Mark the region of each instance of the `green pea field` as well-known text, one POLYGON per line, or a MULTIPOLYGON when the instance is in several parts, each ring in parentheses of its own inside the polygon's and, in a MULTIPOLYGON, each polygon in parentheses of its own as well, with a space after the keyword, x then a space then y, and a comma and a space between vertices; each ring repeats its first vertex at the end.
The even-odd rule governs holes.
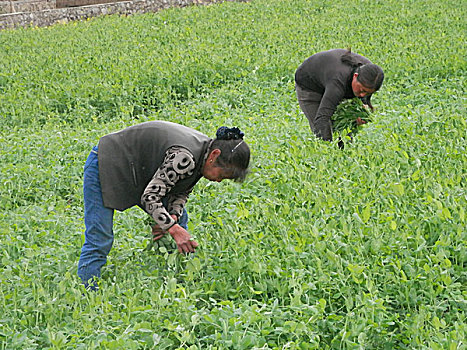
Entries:
POLYGON ((467 6, 464 0, 256 0, 179 8, 132 16, 108 16, 46 27, 0 31, 0 349, 175 349, 194 350, 251 349, 467 349, 467 145, 466 60, 467 6), (114 215, 115 241, 97 291, 86 291, 76 274, 84 233, 82 174, 87 155, 102 135, 148 120, 166 120, 186 125, 214 137, 218 126, 240 127, 252 152, 250 173, 244 183, 216 183, 201 179, 188 199, 189 231, 200 245, 195 254, 185 256, 173 250, 171 238, 152 245, 148 215, 136 207, 114 215), (294 72, 305 59, 318 51, 348 47, 384 68, 385 82, 373 98, 372 122, 361 126, 353 140, 344 137, 343 151, 336 143, 316 139, 299 107, 294 88, 294 72))

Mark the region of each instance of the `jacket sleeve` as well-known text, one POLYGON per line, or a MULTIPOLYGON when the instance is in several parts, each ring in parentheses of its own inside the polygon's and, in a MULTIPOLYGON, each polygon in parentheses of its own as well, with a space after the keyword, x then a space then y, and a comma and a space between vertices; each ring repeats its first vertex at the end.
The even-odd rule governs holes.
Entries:
POLYGON ((189 190, 185 192, 174 194, 169 194, 168 197, 168 211, 170 215, 176 215, 178 219, 180 218, 182 214, 189 195, 191 193, 192 189, 189 190))
POLYGON ((331 118, 335 111, 338 105, 344 97, 345 92, 344 88, 338 80, 334 80, 325 86, 325 90, 318 109, 315 119, 315 125, 316 135, 326 141, 332 141, 332 123, 331 118))
MULTIPOLYGON (((186 149, 179 147, 171 147, 166 153, 163 163, 156 171, 152 179, 147 186, 141 198, 142 205, 146 212, 151 215, 162 230, 167 230, 177 222, 169 214, 177 214, 168 205, 170 213, 164 206, 161 200, 168 195, 177 182, 186 178, 192 175, 195 168, 195 161, 193 155, 186 149)), ((179 203, 183 202, 183 206, 186 201, 187 195, 183 200, 183 193, 176 197, 179 199, 179 203)))

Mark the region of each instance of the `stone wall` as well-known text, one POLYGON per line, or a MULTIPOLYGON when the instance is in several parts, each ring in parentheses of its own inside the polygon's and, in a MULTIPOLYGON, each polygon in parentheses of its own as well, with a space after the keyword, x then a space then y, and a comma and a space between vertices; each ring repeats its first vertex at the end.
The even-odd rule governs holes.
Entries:
POLYGON ((124 1, 126 0, 56 0, 56 8, 76 7, 81 6, 97 5, 98 4, 110 3, 124 1))
POLYGON ((52 9, 56 8, 56 0, 0 0, 0 14, 14 13, 19 12, 30 12, 41 11, 47 9, 52 9))
MULTIPOLYGON (((65 23, 70 21, 81 20, 102 15, 119 14, 129 15, 139 13, 152 12, 171 7, 179 7, 200 4, 220 3, 225 1, 244 2, 249 0, 143 0, 125 1, 86 6, 59 8, 55 8, 55 4, 56 0, 24 0, 0 1, 0 29, 10 29, 18 27, 39 26, 37 27, 47 26, 58 23, 65 23), (37 10, 33 9, 25 10, 13 13, 7 13, 1 14, 2 3, 29 3, 30 6, 39 6, 37 3, 46 3, 54 8, 49 8, 37 10)), ((42 4, 41 6, 46 6, 46 4, 42 4)))

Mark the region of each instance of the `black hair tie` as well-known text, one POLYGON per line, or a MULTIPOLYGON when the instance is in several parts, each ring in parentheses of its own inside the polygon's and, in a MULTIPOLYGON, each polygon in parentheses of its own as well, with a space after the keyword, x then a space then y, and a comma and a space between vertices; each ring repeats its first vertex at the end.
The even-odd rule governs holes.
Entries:
POLYGON ((216 138, 220 140, 234 140, 243 139, 244 135, 244 133, 240 131, 241 130, 237 127, 230 128, 223 126, 217 130, 216 134, 216 138))

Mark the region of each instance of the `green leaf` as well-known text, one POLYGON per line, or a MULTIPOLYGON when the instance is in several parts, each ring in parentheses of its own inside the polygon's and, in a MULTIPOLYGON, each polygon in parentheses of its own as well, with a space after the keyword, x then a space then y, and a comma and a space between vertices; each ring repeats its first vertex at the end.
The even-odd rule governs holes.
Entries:
POLYGON ((369 204, 367 204, 362 212, 362 220, 365 224, 366 223, 369 221, 371 214, 371 205, 369 204))
POLYGON ((393 192, 398 196, 400 196, 404 195, 405 192, 403 184, 399 183, 394 183, 391 185, 393 192))

